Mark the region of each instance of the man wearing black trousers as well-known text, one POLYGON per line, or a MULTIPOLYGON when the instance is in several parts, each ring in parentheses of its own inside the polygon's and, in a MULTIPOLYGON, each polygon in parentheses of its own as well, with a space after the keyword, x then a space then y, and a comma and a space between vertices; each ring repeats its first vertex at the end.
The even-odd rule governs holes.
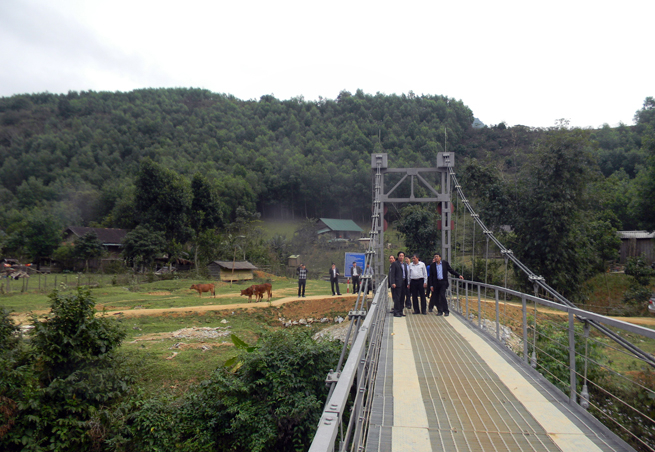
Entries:
POLYGON ((307 270, 304 264, 302 264, 298 267, 297 271, 298 279, 298 297, 305 297, 305 292, 307 277, 307 270))
POLYGON ((360 278, 362 274, 362 269, 358 266, 356 260, 353 264, 351 271, 352 280, 353 286, 353 293, 358 293, 360 289, 360 278))
POLYGON ((412 308, 411 289, 410 285, 411 285, 409 273, 410 262, 410 258, 409 257, 405 257, 404 259, 404 263, 405 273, 407 277, 407 284, 405 292, 405 306, 408 310, 412 308))
POLYGON ((413 304, 414 314, 421 314, 426 315, 426 304, 425 289, 427 286, 428 280, 426 267, 423 262, 419 261, 418 255, 414 254, 412 258, 412 262, 409 267, 409 273, 410 287, 413 304), (420 298, 420 306, 419 303, 419 296, 420 298))
POLYGON ((409 302, 409 291, 410 293, 409 284, 409 270, 408 266, 405 262, 405 254, 402 252, 398 252, 396 262, 397 262, 402 271, 402 277, 404 282, 402 286, 402 291, 400 294, 401 305, 407 308, 411 308, 411 299, 409 302))
POLYGON ((432 312, 434 306, 437 305, 437 315, 439 316, 443 315, 448 316, 449 312, 448 304, 446 298, 446 291, 449 285, 447 272, 460 279, 465 279, 451 267, 448 262, 441 259, 441 255, 439 253, 435 253, 433 262, 430 265, 429 285, 432 291, 432 296, 429 305, 429 311, 432 312))
POLYGON ((340 274, 339 271, 334 263, 332 263, 329 273, 330 273, 330 279, 331 285, 332 295, 341 295, 340 292, 338 278, 340 274), (336 286, 336 294, 335 291, 335 284, 336 286))
POLYGON ((402 297, 403 293, 403 289, 405 286, 405 281, 403 277, 403 272, 400 261, 395 259, 392 254, 389 259, 391 265, 389 272, 389 284, 391 289, 394 306, 393 311, 394 317, 403 317, 403 308, 404 300, 402 297))

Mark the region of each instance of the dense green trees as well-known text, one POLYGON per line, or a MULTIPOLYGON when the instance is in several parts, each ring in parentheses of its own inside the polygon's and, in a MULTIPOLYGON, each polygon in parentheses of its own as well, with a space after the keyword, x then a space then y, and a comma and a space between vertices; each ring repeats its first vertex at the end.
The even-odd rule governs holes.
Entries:
MULTIPOLYGON (((535 143, 552 135, 549 130, 501 124, 472 130, 472 113, 462 102, 443 96, 390 95, 341 92, 335 100, 304 101, 301 97, 283 101, 269 95, 246 101, 200 89, 148 89, 122 93, 71 92, 62 96, 46 93, 0 98, 0 238, 4 251, 35 258, 51 249, 27 240, 26 219, 34 212, 61 227, 72 224, 132 228, 139 224, 164 233, 169 258, 187 244, 186 251, 201 260, 226 254, 235 236, 224 228, 237 220, 239 208, 268 217, 332 217, 365 220, 370 212, 370 181, 369 154, 375 149, 388 152, 393 166, 428 166, 443 147, 444 132, 448 130, 448 149, 457 153, 458 169, 466 194, 480 202, 478 210, 492 230, 509 223, 520 193, 539 188, 520 183, 537 150, 535 143)), ((596 192, 583 196, 592 204, 585 209, 618 229, 654 228, 655 132, 653 98, 649 97, 635 116, 636 126, 605 127, 589 131, 582 146, 590 163, 597 162, 600 172, 585 190, 596 192)), ((253 235, 246 248, 261 256, 260 240, 253 235)), ((600 224, 588 224, 582 229, 599 231, 600 224)))
POLYGON ((0 438, 0 448, 4 451, 87 451, 99 446, 106 426, 100 413, 128 391, 132 379, 123 367, 123 361, 116 352, 126 334, 113 318, 95 316, 95 303, 88 291, 80 290, 66 297, 55 292, 51 296, 51 312, 46 319, 32 318, 34 330, 30 341, 26 342, 13 335, 15 329, 4 310, 0 311, 0 438))
POLYGON ((258 101, 242 101, 230 96, 193 89, 150 89, 123 93, 70 92, 66 95, 36 94, 0 99, 0 181, 22 208, 45 203, 64 203, 69 215, 65 222, 84 220, 117 227, 126 216, 110 214, 125 197, 116 195, 118 188, 132 183, 145 157, 188 178, 199 172, 216 185, 233 215, 237 205, 266 212, 270 215, 337 216, 346 215, 364 219, 370 186, 358 179, 369 177, 368 155, 378 141, 396 157, 397 164, 429 162, 439 148, 445 125, 453 143, 461 141, 472 120, 472 113, 463 103, 443 96, 393 96, 342 93, 338 99, 309 102, 299 99, 283 101, 265 95, 258 101), (79 202, 64 196, 64 191, 82 189, 87 193, 93 218, 69 210, 80 207, 79 202), (343 202, 355 188, 364 194, 353 201, 343 202))
POLYGON ((432 262, 432 257, 435 252, 441 252, 441 249, 436 246, 440 243, 441 237, 437 225, 440 217, 437 213, 435 207, 428 207, 421 205, 410 205, 403 208, 400 214, 401 218, 397 224, 398 231, 403 235, 405 242, 407 256, 411 257, 414 253, 418 254, 420 260, 424 261, 426 264, 432 262))
POLYGON ((123 242, 124 246, 122 253, 127 262, 134 266, 135 268, 151 266, 155 258, 164 251, 166 244, 165 236, 162 232, 152 230, 148 225, 138 225, 135 229, 129 232, 125 237, 123 242))
POLYGON ((78 258, 84 259, 85 263, 85 267, 88 271, 88 260, 101 256, 104 250, 102 246, 102 242, 99 240, 97 235, 94 231, 90 231, 83 236, 75 240, 74 253, 78 258))

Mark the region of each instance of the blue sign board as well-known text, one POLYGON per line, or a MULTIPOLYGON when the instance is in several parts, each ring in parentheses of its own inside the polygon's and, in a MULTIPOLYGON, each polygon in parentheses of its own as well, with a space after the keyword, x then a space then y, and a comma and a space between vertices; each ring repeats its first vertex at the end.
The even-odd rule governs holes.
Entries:
POLYGON ((357 262, 357 264, 364 272, 365 268, 365 253, 349 253, 345 253, 344 270, 344 275, 348 278, 352 276, 352 266, 353 262, 357 262))

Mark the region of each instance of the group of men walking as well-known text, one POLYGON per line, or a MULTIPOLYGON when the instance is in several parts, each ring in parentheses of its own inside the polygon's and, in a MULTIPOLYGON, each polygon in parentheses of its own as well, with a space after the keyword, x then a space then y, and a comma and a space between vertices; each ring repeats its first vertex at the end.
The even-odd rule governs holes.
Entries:
POLYGON ((435 253, 431 264, 426 268, 425 264, 419 260, 419 256, 415 253, 408 264, 404 252, 399 252, 397 256, 389 255, 390 266, 388 282, 391 289, 394 306, 392 311, 395 317, 405 316, 404 308, 413 309, 413 313, 426 315, 436 307, 438 316, 449 315, 448 304, 446 298, 446 291, 449 286, 447 273, 450 273, 458 278, 463 279, 461 275, 454 270, 447 261, 442 260, 440 253, 435 253), (426 291, 431 294, 428 306, 426 299, 426 291))

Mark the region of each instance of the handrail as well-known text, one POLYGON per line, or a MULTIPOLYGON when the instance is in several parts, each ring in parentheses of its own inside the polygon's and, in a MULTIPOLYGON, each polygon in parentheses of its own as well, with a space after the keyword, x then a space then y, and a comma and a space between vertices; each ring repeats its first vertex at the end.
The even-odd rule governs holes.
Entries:
MULTIPOLYGON (((633 380, 630 373, 635 367, 612 368, 612 361, 605 362, 588 353, 588 343, 595 343, 592 347, 604 346, 623 353, 645 364, 651 363, 639 353, 615 348, 590 337, 590 326, 595 323, 598 334, 605 335, 604 331, 611 327, 655 341, 655 330, 506 288, 474 281, 451 279, 452 285, 448 295, 452 310, 477 327, 482 333, 495 339, 519 357, 525 364, 539 371, 564 392, 568 392, 569 402, 585 409, 592 409, 595 416, 608 427, 632 444, 649 451, 655 451, 655 423, 649 401, 655 400, 655 390, 637 377, 633 380), (499 310, 501 305, 522 310, 521 332, 512 331, 512 327, 517 328, 517 324, 499 310), (548 312, 537 310, 537 305, 565 313, 560 322, 551 318, 547 319, 548 312), (492 290, 496 299, 486 298, 485 305, 494 304, 495 309, 483 309, 483 289, 492 290), (518 298, 519 302, 515 304, 498 298, 501 293, 518 298), (576 333, 575 322, 576 318, 584 323, 583 335, 576 333), (594 378, 587 373, 591 365, 603 371, 594 378), (554 337, 551 332, 554 326, 564 336, 554 337), (501 341, 501 316, 508 322, 502 325, 503 336, 501 341), (528 314, 532 314, 534 302, 534 319, 528 322, 528 314), (553 349, 559 349, 561 354, 554 357, 553 349), (634 425, 639 425, 643 430, 634 431, 634 425), (619 379, 613 382, 609 378, 619 379)), ((614 336, 622 333, 611 331, 614 336)))
POLYGON ((362 324, 359 328, 350 352, 341 372, 337 375, 338 379, 320 419, 318 428, 310 448, 309 452, 320 452, 333 451, 340 430, 342 434, 339 450, 344 450, 353 438, 360 445, 366 441, 362 432, 366 419, 365 408, 371 409, 363 404, 367 399, 370 403, 371 399, 364 397, 368 385, 372 380, 369 376, 377 371, 377 356, 379 352, 378 344, 381 339, 388 303, 387 281, 385 277, 375 294, 369 310, 362 324), (343 424, 344 416, 348 408, 348 399, 356 377, 358 387, 356 399, 351 408, 351 421, 344 435, 343 424), (376 352, 371 354, 370 350, 376 352))
MULTIPOLYGON (((575 308, 575 304, 570 301, 553 288, 547 284, 544 278, 534 273, 513 254, 512 250, 507 249, 494 235, 492 231, 487 228, 464 195, 455 175, 453 168, 450 168, 449 171, 457 192, 462 201, 472 217, 481 228, 484 234, 497 245, 505 259, 511 260, 513 264, 523 272, 533 284, 536 293, 538 286, 565 305, 575 308)), ((598 324, 594 319, 588 320, 580 318, 579 320, 586 322, 623 347, 639 357, 642 360, 655 369, 655 357, 637 346, 631 342, 617 335, 602 325, 598 324)))

